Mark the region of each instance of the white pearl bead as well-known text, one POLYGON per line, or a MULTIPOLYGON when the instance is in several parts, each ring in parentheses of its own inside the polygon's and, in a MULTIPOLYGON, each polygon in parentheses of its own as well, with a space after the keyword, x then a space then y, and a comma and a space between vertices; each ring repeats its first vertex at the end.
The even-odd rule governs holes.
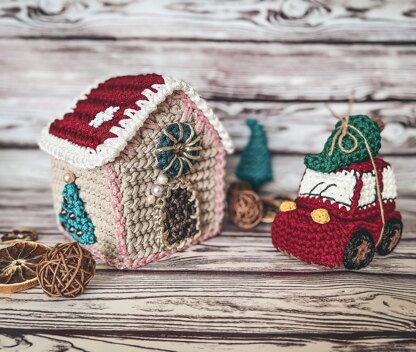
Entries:
POLYGON ((68 172, 64 174, 63 179, 65 183, 70 183, 74 182, 76 177, 75 177, 74 173, 70 172, 68 172))
POLYGON ((153 185, 151 189, 151 192, 154 196, 159 197, 163 194, 163 188, 161 186, 157 185, 153 185))
POLYGON ((157 178, 156 181, 157 184, 164 185, 168 183, 168 178, 166 174, 162 173, 160 173, 157 178))
POLYGON ((155 203, 156 201, 156 197, 153 195, 148 195, 146 198, 146 203, 150 205, 155 203))

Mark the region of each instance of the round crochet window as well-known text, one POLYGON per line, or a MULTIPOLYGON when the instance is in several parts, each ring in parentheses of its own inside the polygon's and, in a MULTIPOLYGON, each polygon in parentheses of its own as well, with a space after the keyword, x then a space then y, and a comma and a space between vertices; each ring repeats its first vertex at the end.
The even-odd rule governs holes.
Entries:
POLYGON ((200 151, 202 150, 201 141, 201 137, 196 134, 193 128, 190 124, 177 122, 167 125, 163 130, 157 146, 157 159, 159 168, 167 175, 170 177, 179 177, 188 173, 192 170, 193 165, 200 159, 200 151))

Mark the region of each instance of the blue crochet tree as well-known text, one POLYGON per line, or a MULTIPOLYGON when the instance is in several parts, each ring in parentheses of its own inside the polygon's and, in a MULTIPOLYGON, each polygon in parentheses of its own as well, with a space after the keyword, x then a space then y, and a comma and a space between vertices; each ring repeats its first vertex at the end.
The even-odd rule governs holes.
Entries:
POLYGON ((248 183, 255 189, 257 189, 265 183, 273 179, 271 156, 268 146, 267 138, 263 128, 256 119, 247 119, 246 123, 250 129, 251 132, 249 141, 242 153, 239 163, 237 167, 236 174, 239 179, 248 183))
POLYGON ((84 203, 79 195, 79 190, 75 183, 73 182, 65 185, 62 195, 63 197, 63 201, 61 207, 61 211, 59 215, 59 220, 62 226, 68 234, 70 234, 77 242, 84 244, 92 244, 96 242, 94 232, 94 227, 85 210, 84 203))

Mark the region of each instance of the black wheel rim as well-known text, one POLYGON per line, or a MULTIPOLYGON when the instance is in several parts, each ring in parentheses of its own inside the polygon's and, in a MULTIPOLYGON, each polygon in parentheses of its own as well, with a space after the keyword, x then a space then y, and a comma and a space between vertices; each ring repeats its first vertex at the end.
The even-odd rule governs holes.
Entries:
POLYGON ((357 270, 367 266, 372 260, 374 256, 375 248, 374 243, 370 234, 364 231, 360 231, 355 233, 351 235, 350 239, 346 246, 344 253, 343 262, 345 268, 351 270, 357 270))
POLYGON ((377 248, 378 253, 383 256, 391 253, 398 244, 401 238, 403 225, 401 221, 397 219, 390 219, 387 223, 381 240, 377 248))

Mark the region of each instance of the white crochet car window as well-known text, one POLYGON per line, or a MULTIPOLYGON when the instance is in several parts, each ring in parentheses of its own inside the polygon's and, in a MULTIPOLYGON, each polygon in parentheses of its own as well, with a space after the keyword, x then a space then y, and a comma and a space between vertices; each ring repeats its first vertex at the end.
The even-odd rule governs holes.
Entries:
POLYGON ((375 176, 373 172, 369 173, 363 173, 361 177, 363 184, 360 194, 360 197, 358 202, 358 206, 359 208, 364 207, 364 208, 370 205, 375 204, 376 198, 376 181, 375 176))
POLYGON ((316 171, 307 168, 301 182, 299 192, 299 196, 305 197, 320 198, 334 202, 347 207, 351 206, 357 179, 354 171, 345 171, 334 173, 324 173, 316 171))
POLYGON ((397 190, 395 178, 393 170, 391 166, 388 166, 388 167, 384 169, 382 173, 383 177, 383 183, 382 198, 385 200, 392 200, 396 198, 397 196, 397 190))

